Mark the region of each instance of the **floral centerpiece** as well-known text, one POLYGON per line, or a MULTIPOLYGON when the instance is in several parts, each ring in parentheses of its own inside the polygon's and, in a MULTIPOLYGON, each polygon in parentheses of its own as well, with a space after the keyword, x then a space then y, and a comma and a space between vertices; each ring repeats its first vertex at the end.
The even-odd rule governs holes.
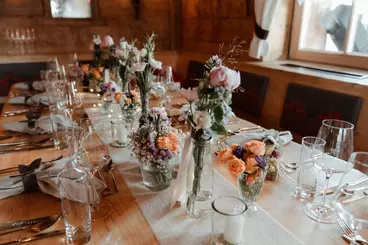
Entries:
POLYGON ((104 67, 102 66, 94 67, 88 64, 82 64, 81 66, 81 70, 83 74, 83 86, 89 86, 89 89, 95 91, 95 90, 99 91, 100 89, 100 85, 104 83, 104 75, 103 77, 104 67))
POLYGON ((122 111, 122 113, 124 120, 128 123, 133 123, 137 117, 140 111, 140 100, 139 95, 136 91, 132 90, 130 91, 126 90, 128 91, 119 92, 115 93, 114 98, 116 103, 119 104, 122 111))
POLYGON ((203 197, 212 198, 212 193, 211 185, 203 183, 204 179, 211 179, 213 182, 213 177, 208 178, 201 175, 206 174, 213 174, 213 171, 203 171, 204 167, 210 169, 211 160, 205 162, 209 149, 209 143, 212 137, 219 135, 227 135, 225 125, 229 117, 234 115, 229 105, 231 104, 232 93, 240 84, 240 73, 225 66, 227 63, 231 64, 235 63, 234 57, 239 55, 242 51, 241 47, 244 42, 239 42, 235 39, 231 45, 228 52, 224 54, 222 51, 223 45, 221 45, 219 55, 212 56, 205 64, 206 69, 202 78, 198 79, 199 83, 198 88, 182 92, 190 104, 190 109, 187 116, 187 120, 192 129, 191 136, 193 141, 192 154, 193 160, 189 168, 187 182, 189 187, 187 190, 188 195, 187 204, 187 212, 193 217, 199 218, 203 216, 203 212, 197 209, 196 202, 203 201, 203 197), (205 190, 204 186, 208 186, 210 189, 205 190))
POLYGON ((159 108, 155 107, 150 110, 148 115, 141 124, 138 130, 132 133, 131 147, 133 152, 139 160, 143 179, 143 183, 147 188, 155 190, 161 190, 166 188, 170 185, 172 178, 172 167, 173 165, 172 160, 179 154, 180 148, 179 132, 175 129, 171 127, 171 121, 168 117, 164 108, 159 108))

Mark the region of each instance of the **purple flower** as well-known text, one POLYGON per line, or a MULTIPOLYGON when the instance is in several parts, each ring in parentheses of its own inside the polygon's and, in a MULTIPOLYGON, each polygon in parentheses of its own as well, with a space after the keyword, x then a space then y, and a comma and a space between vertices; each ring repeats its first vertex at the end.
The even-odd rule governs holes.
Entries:
POLYGON ((100 88, 103 92, 106 88, 105 84, 101 83, 100 86, 100 88))
POLYGON ((174 155, 172 151, 170 150, 169 149, 166 153, 166 155, 168 158, 172 158, 174 155))
POLYGON ((241 146, 237 146, 233 151, 233 153, 237 158, 242 159, 243 157, 244 150, 241 146))
POLYGON ((160 155, 164 157, 165 155, 166 157, 166 152, 163 150, 161 150, 160 153, 160 155))
POLYGON ((255 159, 257 162, 259 167, 261 168, 265 168, 267 166, 267 162, 261 157, 257 155, 256 154, 255 159))

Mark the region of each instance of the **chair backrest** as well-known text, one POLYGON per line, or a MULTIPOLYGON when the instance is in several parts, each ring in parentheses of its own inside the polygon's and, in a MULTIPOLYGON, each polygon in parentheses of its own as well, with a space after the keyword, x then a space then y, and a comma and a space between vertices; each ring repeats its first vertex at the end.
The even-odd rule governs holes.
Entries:
POLYGON ((35 63, 24 63, 4 64, 0 64, 0 96, 7 96, 10 88, 12 84, 17 82, 37 80, 40 79, 40 70, 45 70, 47 66, 47 62, 37 62, 35 63))
POLYGON ((347 121, 355 125, 358 119, 363 99, 355 96, 329 91, 307 86, 291 83, 288 87, 287 94, 285 98, 283 110, 280 125, 282 128, 287 129, 302 136, 316 136, 323 120, 326 119, 337 119, 347 121))
POLYGON ((241 76, 241 87, 244 91, 243 92, 239 91, 233 93, 232 102, 232 107, 237 111, 241 111, 254 116, 259 117, 262 115, 262 110, 264 102, 269 81, 269 78, 265 76, 262 76, 246 72, 240 72, 241 76))
POLYGON ((185 81, 183 82, 182 87, 187 89, 188 88, 192 87, 197 87, 198 85, 198 81, 194 80, 197 79, 202 78, 203 74, 205 71, 206 70, 205 65, 204 63, 198 61, 190 60, 188 64, 187 75, 187 77, 185 81))

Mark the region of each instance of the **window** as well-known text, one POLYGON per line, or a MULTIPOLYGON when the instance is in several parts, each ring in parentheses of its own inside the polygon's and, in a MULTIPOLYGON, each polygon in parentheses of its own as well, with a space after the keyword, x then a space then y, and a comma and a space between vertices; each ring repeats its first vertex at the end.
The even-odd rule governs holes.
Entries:
POLYGON ((368 69, 368 0, 304 0, 304 3, 300 6, 296 0, 295 6, 291 42, 290 55, 291 59, 320 62, 337 65, 348 66, 368 69))
POLYGON ((50 2, 51 14, 53 18, 82 18, 80 19, 92 18, 92 11, 91 0, 49 0, 50 2))

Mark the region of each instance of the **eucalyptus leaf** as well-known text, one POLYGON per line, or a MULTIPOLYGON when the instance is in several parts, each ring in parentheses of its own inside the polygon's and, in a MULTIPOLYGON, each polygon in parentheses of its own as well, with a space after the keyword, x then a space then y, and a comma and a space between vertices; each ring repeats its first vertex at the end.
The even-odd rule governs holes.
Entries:
POLYGON ((214 114, 214 116, 216 123, 221 124, 223 120, 224 115, 224 111, 222 106, 220 105, 218 106, 213 110, 214 114))
POLYGON ((211 126, 211 130, 215 132, 219 135, 227 135, 227 132, 225 127, 224 126, 217 123, 215 123, 211 126))

